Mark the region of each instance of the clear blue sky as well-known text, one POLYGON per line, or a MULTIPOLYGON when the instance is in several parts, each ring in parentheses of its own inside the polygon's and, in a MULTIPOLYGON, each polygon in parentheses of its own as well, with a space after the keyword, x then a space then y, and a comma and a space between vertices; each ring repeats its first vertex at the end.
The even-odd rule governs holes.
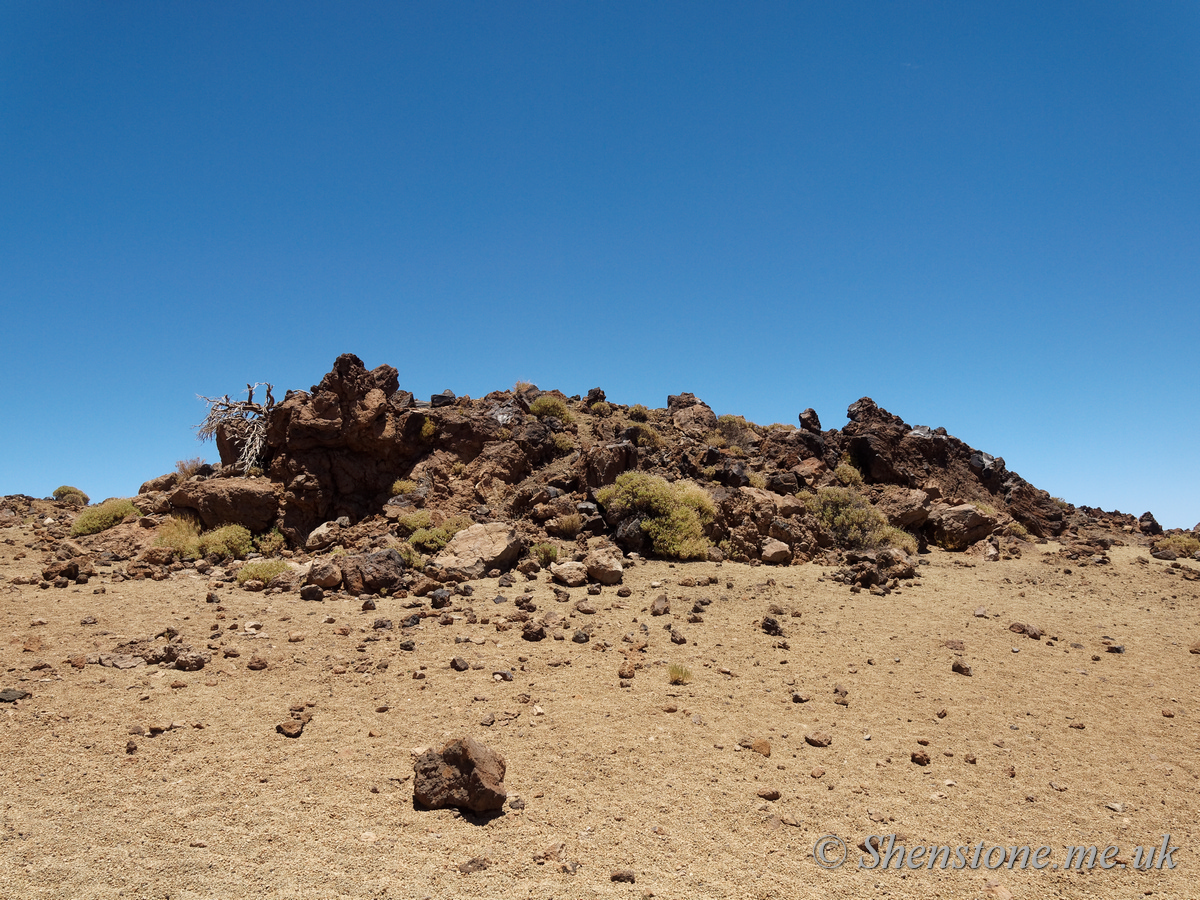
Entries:
POLYGON ((236 392, 249 380, 308 389, 343 351, 399 368, 401 385, 422 396, 446 388, 475 396, 525 380, 577 394, 599 384, 614 401, 664 406, 667 394, 690 389, 716 409, 770 424, 814 406, 826 427, 842 427, 847 405, 865 394, 912 424, 939 425, 1073 503, 1155 513, 1166 526, 1192 527, 1200 518, 1200 352, 1200 8, 1193 2, 570 3, 0 2, 0 492, 42 495, 67 482, 98 498, 129 493, 185 456, 217 456, 192 430, 206 410, 194 395, 236 392))

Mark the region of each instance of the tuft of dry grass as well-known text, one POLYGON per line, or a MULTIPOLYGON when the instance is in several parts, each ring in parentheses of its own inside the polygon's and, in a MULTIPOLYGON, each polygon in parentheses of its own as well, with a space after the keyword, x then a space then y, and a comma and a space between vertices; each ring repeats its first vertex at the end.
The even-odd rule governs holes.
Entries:
POLYGON ((668 679, 670 684, 675 685, 683 685, 688 683, 692 677, 691 671, 681 664, 673 664, 669 664, 668 673, 668 679))

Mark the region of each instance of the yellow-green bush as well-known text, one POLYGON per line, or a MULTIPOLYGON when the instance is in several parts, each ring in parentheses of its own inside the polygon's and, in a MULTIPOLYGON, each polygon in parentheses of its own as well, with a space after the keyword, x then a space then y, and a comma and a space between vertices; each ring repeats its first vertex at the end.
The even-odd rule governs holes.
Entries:
POLYGON ((583 522, 583 516, 578 513, 571 513, 571 514, 559 516, 555 519, 553 524, 555 533, 564 538, 573 540, 578 534, 582 528, 583 522))
POLYGON ((256 538, 254 542, 259 552, 266 556, 275 556, 281 551, 286 548, 286 540, 278 528, 273 528, 271 531, 263 533, 256 538))
POLYGON ((844 486, 854 488, 862 486, 864 481, 861 472, 852 464, 847 461, 843 461, 835 468, 834 473, 835 478, 844 486))
POLYGON ((601 489, 597 494, 598 501, 612 517, 623 519, 640 516, 642 529, 651 542, 653 552, 662 557, 684 559, 704 558, 710 545, 704 531, 714 518, 715 510, 710 496, 701 488, 689 482, 671 483, 660 477, 637 471, 621 473, 614 484, 601 489))
POLYGON ((890 525, 884 525, 876 532, 875 539, 880 546, 890 546, 901 550, 910 555, 917 553, 918 545, 916 538, 910 533, 898 527, 890 525))
POLYGON ((76 507, 88 506, 89 498, 82 490, 66 484, 55 489, 52 495, 55 500, 66 502, 70 505, 76 507))
POLYGON ((237 582, 240 586, 250 580, 259 580, 265 584, 288 569, 288 564, 283 559, 271 559, 269 560, 254 560, 247 563, 239 570, 236 577, 237 582))
POLYGON ((97 533, 118 525, 126 516, 132 515, 141 516, 141 512, 130 499, 114 499, 105 501, 97 506, 87 509, 76 518, 72 526, 72 535, 77 536, 97 533))
POLYGON ((1190 556, 1200 549, 1200 541, 1190 535, 1180 534, 1172 534, 1158 541, 1155 546, 1155 550, 1170 550, 1178 556, 1190 556))
POLYGON ((413 546, 407 543, 400 543, 396 548, 408 568, 419 569, 424 568, 425 562, 424 558, 416 550, 413 546))
POLYGON ((572 421, 571 413, 563 400, 553 395, 546 394, 537 398, 530 406, 530 413, 539 419, 552 416, 557 418, 564 422, 572 421))
POLYGON ((551 441, 556 453, 562 457, 571 453, 575 450, 575 445, 570 435, 566 433, 561 432, 555 434, 551 441))
POLYGON ((406 534, 411 534, 420 529, 430 527, 432 523, 432 518, 429 511, 422 509, 414 509, 399 516, 396 520, 397 531, 406 534))
POLYGON ((843 487, 822 487, 814 494, 807 492, 799 496, 805 501, 807 511, 814 516, 824 531, 832 536, 837 546, 847 549, 869 549, 880 544, 880 532, 888 526, 882 515, 854 490, 843 487))
POLYGON ((605 401, 597 401, 590 406, 590 410, 592 414, 602 418, 610 416, 612 413, 612 406, 605 401))
POLYGON ((426 553, 435 553, 443 549, 449 541, 451 536, 446 530, 440 527, 423 527, 417 529, 408 539, 409 543, 414 547, 426 553))
POLYGON ((154 545, 160 547, 166 547, 174 550, 181 559, 194 559, 200 556, 200 526, 195 518, 185 515, 175 515, 157 529, 154 545))
POLYGON ((396 479, 393 483, 390 489, 391 496, 407 496, 417 491, 418 487, 414 481, 407 479, 396 479))
POLYGON ((1005 526, 1005 532, 1008 536, 1022 540, 1027 540, 1029 537, 1029 531, 1023 524, 1014 520, 1005 526))
POLYGON ((242 525, 230 524, 203 533, 200 537, 200 553, 205 556, 212 556, 223 559, 231 558, 242 559, 253 549, 253 540, 250 532, 242 525))
POLYGON ((631 407, 628 412, 629 419, 636 422, 646 422, 649 417, 649 410, 644 405, 639 403, 631 407))
POLYGON ((420 433, 421 440, 429 441, 435 436, 437 429, 432 419, 425 417, 420 433))
POLYGON ((663 440, 658 431, 648 424, 637 423, 631 426, 626 432, 630 441, 637 447, 657 448, 662 446, 663 440))

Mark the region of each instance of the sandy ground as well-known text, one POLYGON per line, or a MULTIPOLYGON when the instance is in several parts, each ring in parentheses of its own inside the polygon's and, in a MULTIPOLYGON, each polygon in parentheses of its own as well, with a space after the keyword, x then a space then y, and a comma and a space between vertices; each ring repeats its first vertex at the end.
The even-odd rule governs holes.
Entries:
MULTIPOLYGON (((888 596, 852 592, 826 568, 648 563, 626 572, 629 599, 605 587, 592 616, 556 600, 544 575, 530 584, 538 611, 568 616, 564 639, 532 643, 483 623, 374 630, 375 618, 402 619, 407 599, 380 599, 374 613, 344 595, 308 604, 293 593, 262 595, 220 585, 220 611, 205 599, 211 582, 188 570, 166 581, 110 582, 105 570, 87 585, 58 589, 10 583, 42 567, 28 526, 0 528, 0 579, 1 687, 30 691, 30 699, 0 705, 0 896, 18 898, 536 898, 1187 897, 1200 897, 1200 730, 1197 726, 1199 587, 1134 547, 1115 547, 1106 566, 1063 560, 1055 544, 1028 547, 1021 558, 990 563, 937 550, 923 557, 919 578, 888 596), (510 806, 491 819, 413 808, 412 751, 466 733, 505 755, 510 806), (1046 869, 861 869, 858 843, 873 833, 912 845, 1016 845, 1049 846, 1046 869), (214 658, 202 671, 70 665, 72 655, 108 653, 125 640, 149 637, 169 626, 214 658), (1158 847, 1169 833, 1175 869, 1061 871, 1066 845, 1094 846, 1128 862, 1136 846, 1158 847), (849 845, 847 864, 827 871, 814 862, 813 843, 831 833, 849 845), (274 729, 302 704, 314 714, 300 738, 288 739, 274 729), (759 627, 772 604, 781 608, 787 650, 759 627), (617 683, 624 650, 641 665, 627 689, 617 683), (651 618, 647 608, 661 592, 671 598, 671 614, 651 618), (1014 620, 1043 628, 1040 642, 1008 630, 1014 620), (130 727, 180 724, 156 737, 130 735, 130 727), (671 662, 692 670, 686 686, 668 683, 671 662), (769 740, 770 757, 737 745, 745 737, 769 740), (685 619, 699 598, 711 600, 698 624, 685 619), (476 857, 489 861, 484 870, 464 875, 458 867, 476 857), (448 666, 456 654, 480 666, 460 674, 448 666), (264 623, 258 637, 229 629, 253 620, 264 623), (833 737, 825 749, 804 742, 816 730, 833 737), (589 644, 569 640, 586 623, 595 626, 589 644), (681 629, 688 644, 671 644, 665 624, 681 629), (633 870, 634 884, 610 880, 619 869, 633 870), (270 662, 262 672, 246 668, 256 653, 270 662), (955 659, 972 667, 970 678, 950 671, 955 659), (500 668, 515 672, 512 683, 493 680, 500 668), (909 760, 920 749, 931 757, 924 767, 909 760)), ((527 585, 477 581, 470 603, 480 615, 508 609, 527 585)))

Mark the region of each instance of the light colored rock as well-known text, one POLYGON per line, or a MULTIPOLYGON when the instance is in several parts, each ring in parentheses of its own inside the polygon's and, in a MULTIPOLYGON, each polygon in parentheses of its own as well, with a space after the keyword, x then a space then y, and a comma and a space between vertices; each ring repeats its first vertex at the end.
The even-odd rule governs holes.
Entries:
POLYGON ((787 544, 781 541, 772 539, 765 542, 761 552, 761 558, 763 562, 770 564, 785 564, 791 561, 792 557, 791 551, 787 544))
POLYGON ((616 585, 621 583, 623 579, 623 568, 619 551, 615 548, 609 547, 593 549, 588 554, 584 561, 587 577, 604 585, 616 585))
POLYGON ((334 544, 341 530, 339 525, 335 522, 329 521, 317 526, 309 535, 305 544, 305 549, 310 552, 318 551, 334 544))
POLYGON ((508 570, 520 555, 523 545, 515 530, 504 523, 475 524, 457 533, 433 562, 435 566, 453 572, 461 572, 469 578, 480 578, 493 569, 508 570))
POLYGON ((267 531, 275 522, 279 506, 279 487, 266 479, 234 478, 215 478, 204 481, 190 481, 183 484, 170 495, 170 502, 176 507, 195 509, 206 527, 213 528, 228 524, 239 524, 254 532, 267 531))
POLYGON ((550 567, 551 573, 555 580, 569 587, 578 587, 587 584, 587 567, 581 562, 568 561, 561 563, 552 563, 550 567))

